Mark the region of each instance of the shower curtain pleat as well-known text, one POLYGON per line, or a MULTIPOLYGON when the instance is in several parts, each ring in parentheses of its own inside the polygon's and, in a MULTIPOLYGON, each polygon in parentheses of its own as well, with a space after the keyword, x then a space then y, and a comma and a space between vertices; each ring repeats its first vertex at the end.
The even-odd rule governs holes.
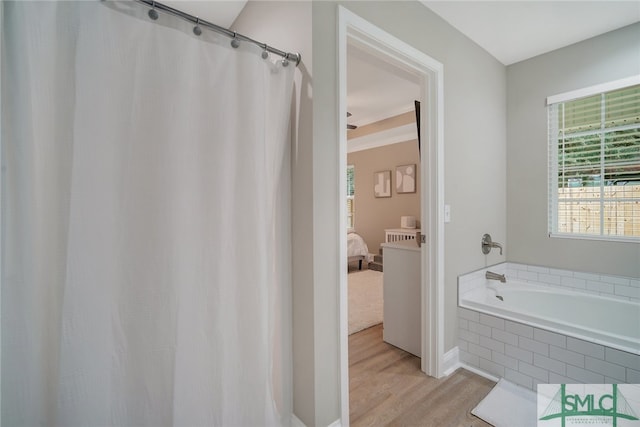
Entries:
POLYGON ((157 22, 147 19, 145 8, 130 2, 3 2, 2 112, 2 212, 3 216, 2 313, 2 425, 117 426, 249 426, 288 425, 291 412, 290 275, 288 124, 294 67, 261 58, 259 48, 249 44, 233 50, 226 37, 205 31, 197 38, 188 23, 162 14, 157 22))

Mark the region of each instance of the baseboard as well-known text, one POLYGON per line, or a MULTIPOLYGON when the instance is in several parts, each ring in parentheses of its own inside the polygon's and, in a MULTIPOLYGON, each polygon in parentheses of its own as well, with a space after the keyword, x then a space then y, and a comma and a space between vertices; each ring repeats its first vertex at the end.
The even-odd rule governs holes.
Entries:
POLYGON ((498 382, 500 378, 495 376, 475 367, 468 365, 464 363, 460 363, 460 367, 461 367, 476 374, 495 382, 498 382))
POLYGON ((460 367, 459 352, 459 348, 456 346, 450 350, 443 355, 443 367, 442 371, 444 376, 448 376, 460 367))
POLYGON ((337 419, 337 420, 330 424, 328 427, 341 427, 341 419, 337 419))

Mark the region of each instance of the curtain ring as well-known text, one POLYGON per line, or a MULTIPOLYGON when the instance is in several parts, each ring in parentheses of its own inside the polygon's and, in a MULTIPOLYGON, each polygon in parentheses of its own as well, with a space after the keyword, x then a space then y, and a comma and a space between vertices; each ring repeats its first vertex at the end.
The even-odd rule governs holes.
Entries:
POLYGON ((264 44, 263 47, 263 51, 261 55, 262 59, 267 59, 269 56, 268 48, 267 44, 264 44))
POLYGON ((200 18, 196 17, 197 21, 196 20, 196 25, 193 29, 193 33, 198 36, 199 36, 202 34, 202 30, 199 26, 199 19, 200 18))
POLYGON ((155 9, 155 1, 153 1, 152 4, 152 8, 148 11, 148 15, 150 19, 155 20, 159 19, 158 18, 158 14, 156 10, 155 9))
POLYGON ((235 31, 233 34, 233 37, 231 41, 231 46, 234 48, 238 48, 240 44, 237 38, 237 34, 235 31))

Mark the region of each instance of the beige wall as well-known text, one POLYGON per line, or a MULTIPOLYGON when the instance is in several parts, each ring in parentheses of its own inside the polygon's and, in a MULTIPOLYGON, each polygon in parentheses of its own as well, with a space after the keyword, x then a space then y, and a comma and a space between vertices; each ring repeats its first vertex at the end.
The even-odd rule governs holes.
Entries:
POLYGON ((508 207, 508 257, 510 261, 589 272, 640 277, 640 244, 577 239, 549 238, 547 224, 547 121, 546 98, 548 96, 640 74, 640 23, 629 26, 507 67, 508 87, 508 166, 507 171, 508 207))
POLYGON ((385 239, 384 228, 400 228, 400 215, 413 215, 419 222, 420 216, 420 160, 418 151, 417 140, 413 140, 371 149, 349 153, 347 157, 348 164, 354 165, 355 173, 355 229, 364 239, 368 246, 370 253, 378 253, 379 246, 385 239), (399 194, 396 190, 395 171, 397 165, 416 164, 416 192, 399 194), (392 198, 376 198, 373 191, 374 179, 374 172, 390 170, 392 174, 392 198))

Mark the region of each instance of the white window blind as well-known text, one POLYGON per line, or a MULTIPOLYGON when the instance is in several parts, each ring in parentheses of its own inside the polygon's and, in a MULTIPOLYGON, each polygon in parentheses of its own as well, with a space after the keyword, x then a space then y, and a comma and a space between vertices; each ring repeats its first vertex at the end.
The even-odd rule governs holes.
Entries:
POLYGON ((354 229, 354 218, 355 210, 354 206, 355 188, 355 170, 354 165, 348 165, 347 168, 347 229, 354 229))
POLYGON ((625 240, 640 241, 640 85, 634 85, 548 104, 549 142, 549 229, 550 235, 601 238, 615 240, 625 240))

